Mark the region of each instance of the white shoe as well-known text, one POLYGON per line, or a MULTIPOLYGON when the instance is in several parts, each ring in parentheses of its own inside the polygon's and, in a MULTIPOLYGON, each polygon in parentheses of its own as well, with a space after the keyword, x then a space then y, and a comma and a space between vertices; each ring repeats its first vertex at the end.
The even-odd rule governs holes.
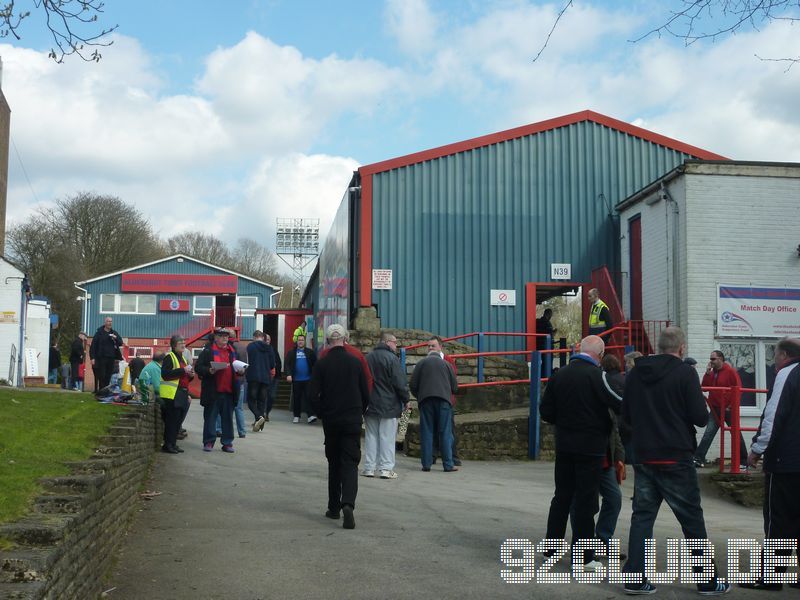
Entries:
POLYGON ((294 417, 292 421, 292 423, 296 424, 299 423, 299 417, 294 417))
POLYGON ((397 473, 392 470, 381 470, 379 475, 381 479, 395 479, 398 477, 397 473))
POLYGON ((309 416, 307 420, 308 424, 311 424, 318 420, 316 416, 309 416))
POLYGON ((584 571, 591 573, 595 572, 604 565, 602 563, 596 560, 594 560, 584 565, 584 571))
POLYGON ((375 475, 374 471, 363 470, 361 473, 362 476, 366 477, 373 478, 375 475))
POLYGON ((265 421, 264 416, 260 416, 254 423, 252 429, 253 432, 258 432, 263 425, 265 421))

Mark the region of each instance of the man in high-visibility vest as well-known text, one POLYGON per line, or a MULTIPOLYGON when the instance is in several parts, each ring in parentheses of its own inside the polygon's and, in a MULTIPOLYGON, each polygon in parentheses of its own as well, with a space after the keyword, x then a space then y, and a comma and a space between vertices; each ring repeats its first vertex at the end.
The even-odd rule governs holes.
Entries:
POLYGON ((599 335, 605 331, 612 328, 613 324, 608 306, 600 299, 598 290, 594 288, 588 291, 588 298, 591 305, 589 317, 589 335, 599 335))
POLYGON ((306 337, 306 324, 304 320, 293 332, 293 342, 296 343, 299 336, 306 337))

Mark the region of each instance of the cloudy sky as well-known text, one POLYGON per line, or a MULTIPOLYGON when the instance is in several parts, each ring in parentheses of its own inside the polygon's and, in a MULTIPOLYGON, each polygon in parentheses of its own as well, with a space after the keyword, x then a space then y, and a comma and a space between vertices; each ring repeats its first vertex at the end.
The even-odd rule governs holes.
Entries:
POLYGON ((652 36, 635 44, 630 42, 663 21, 679 0, 579 1, 563 17, 540 60, 533 62, 563 3, 516 0, 370 0, 333 2, 304 0, 239 0, 223 3, 206 0, 108 0, 100 25, 120 25, 98 65, 73 58, 58 66, 46 56, 51 44, 33 18, 21 28, 22 41, 0 44, 3 63, 2 88, 12 110, 8 213, 10 223, 23 219, 36 207, 82 190, 116 195, 141 209, 165 237, 177 231, 203 230, 232 239, 249 235, 273 248, 276 217, 319 217, 324 232, 332 219, 353 170, 361 165, 589 108, 735 159, 800 162, 800 65, 786 72, 786 64, 760 61, 758 57, 800 56, 800 29, 781 21, 722 40, 685 47, 680 41, 652 36))

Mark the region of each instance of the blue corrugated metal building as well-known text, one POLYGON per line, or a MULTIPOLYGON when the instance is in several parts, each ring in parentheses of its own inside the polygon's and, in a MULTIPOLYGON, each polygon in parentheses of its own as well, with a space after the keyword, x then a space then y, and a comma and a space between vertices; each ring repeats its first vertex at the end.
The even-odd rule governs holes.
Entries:
POLYGON ((83 296, 83 328, 91 337, 107 316, 113 317, 113 327, 125 338, 136 355, 141 348, 143 356, 149 356, 152 346, 163 346, 172 334, 180 334, 189 342, 198 341, 216 326, 224 326, 235 330, 241 340, 251 339, 256 326, 256 309, 273 308, 275 296, 281 288, 184 255, 175 255, 157 261, 75 283, 83 296))
MULTIPOLYGON (((616 204, 690 158, 721 159, 719 155, 588 110, 550 120, 361 167, 353 176, 322 250, 319 265, 306 291, 307 306, 313 308, 319 328, 333 322, 349 324, 359 307, 375 307, 384 327, 425 329, 449 336, 475 331, 525 332, 534 328, 537 298, 535 283, 552 284, 551 265, 569 264, 572 275, 561 290, 590 282, 593 269, 604 266, 618 274, 619 227, 612 209, 616 204), (515 305, 491 305, 491 290, 515 291, 515 305), (387 276, 391 274, 391 289, 385 289, 387 276)), ((508 347, 501 339, 493 347, 508 347)))

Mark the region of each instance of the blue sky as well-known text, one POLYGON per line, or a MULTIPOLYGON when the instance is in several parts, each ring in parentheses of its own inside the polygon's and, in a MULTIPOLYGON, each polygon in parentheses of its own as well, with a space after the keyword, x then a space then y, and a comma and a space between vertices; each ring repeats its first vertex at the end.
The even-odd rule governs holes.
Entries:
POLYGON ((271 247, 276 217, 319 216, 324 230, 332 219, 351 173, 356 166, 588 108, 733 158, 800 162, 800 120, 795 103, 800 94, 800 69, 760 61, 754 56, 800 56, 797 32, 788 23, 776 23, 726 39, 683 47, 680 41, 652 36, 636 44, 627 42, 656 25, 674 1, 575 2, 563 18, 542 58, 532 63, 562 4, 520 0, 489 2, 445 0, 403 0, 332 2, 267 0, 201 1, 108 0, 100 25, 119 24, 114 45, 102 50, 104 59, 97 65, 73 59, 55 66, 45 55, 51 44, 33 17, 21 28, 22 41, 0 44, 4 64, 3 91, 12 107, 12 138, 31 183, 25 178, 13 147, 10 162, 8 211, 12 223, 56 198, 87 190, 117 195, 140 208, 166 237, 175 231, 204 230, 229 238, 256 237, 271 247))

